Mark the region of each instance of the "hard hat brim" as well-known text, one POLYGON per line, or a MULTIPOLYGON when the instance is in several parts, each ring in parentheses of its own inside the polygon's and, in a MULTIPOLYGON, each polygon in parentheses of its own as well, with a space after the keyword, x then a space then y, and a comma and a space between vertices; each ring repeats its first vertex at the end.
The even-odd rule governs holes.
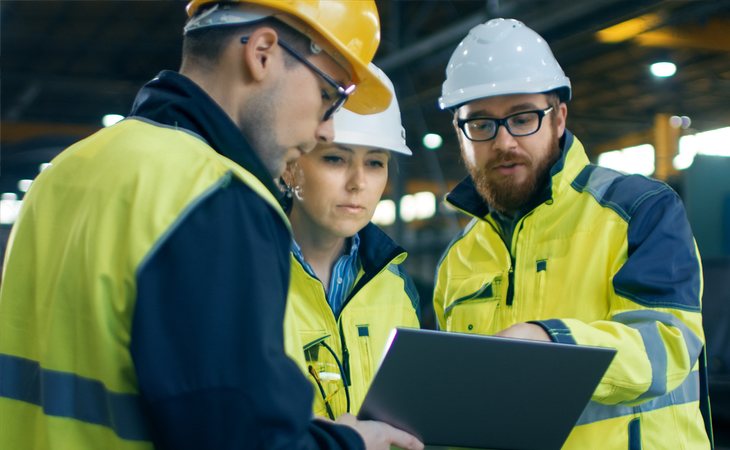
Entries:
POLYGON ((310 24, 309 25, 326 40, 328 44, 346 60, 353 72, 353 81, 357 86, 354 92, 350 96, 344 106, 345 109, 360 114, 372 114, 384 111, 390 104, 392 99, 392 95, 387 87, 379 78, 376 72, 371 69, 368 64, 365 64, 350 51, 346 46, 342 45, 338 39, 329 32, 316 24, 310 24))
POLYGON ((405 144, 388 139, 382 136, 370 134, 366 135, 362 133, 347 131, 341 131, 335 133, 334 143, 338 145, 352 145, 374 149, 378 149, 406 155, 412 155, 412 151, 405 144))
MULTIPOLYGON (((262 6, 276 12, 271 14, 311 38, 324 39, 325 42, 315 42, 326 50, 337 61, 349 65, 345 69, 351 70, 352 82, 357 86, 355 90, 350 96, 344 106, 348 110, 361 114, 371 114, 383 111, 389 106, 392 96, 385 84, 379 79, 376 73, 369 68, 370 58, 361 59, 361 55, 349 48, 315 16, 302 13, 296 1, 277 1, 275 6, 273 0, 246 0, 245 3, 262 6), (289 21, 285 17, 291 17, 311 30, 319 36, 311 36, 309 32, 296 24, 289 21), (284 18, 278 13, 284 13, 284 18)), ((215 2, 217 0, 193 0, 188 4, 186 9, 189 16, 193 17, 200 6, 207 3, 215 2)), ((364 15, 366 21, 374 21, 372 29, 378 32, 377 38, 379 42, 379 20, 376 11, 364 15)), ((357 46, 363 43, 356 41, 350 45, 357 46)))

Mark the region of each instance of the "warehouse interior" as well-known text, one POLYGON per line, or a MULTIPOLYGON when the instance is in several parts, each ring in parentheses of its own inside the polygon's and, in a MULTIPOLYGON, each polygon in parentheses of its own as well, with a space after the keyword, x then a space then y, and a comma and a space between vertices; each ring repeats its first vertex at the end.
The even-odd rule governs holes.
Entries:
MULTIPOLYGON (((730 0, 669 0, 377 0, 382 24, 381 45, 374 61, 393 79, 412 157, 398 156, 392 167, 379 224, 410 253, 406 266, 416 282, 421 298, 424 326, 434 328, 430 301, 434 271, 444 249, 468 219, 440 201, 466 175, 449 112, 438 109, 445 68, 454 48, 471 28, 493 17, 512 17, 524 22, 547 39, 573 86, 573 99, 569 102, 568 128, 581 140, 593 162, 607 165, 630 153, 644 156, 615 167, 625 171, 636 170, 669 183, 682 197, 703 259, 705 281, 703 302, 714 425, 718 447, 730 448, 730 133, 730 0), (676 74, 658 77, 649 70, 655 62, 673 62, 676 74), (721 148, 714 148, 708 137, 713 135, 721 148)), ((3 209, 0 237, 2 251, 26 189, 41 169, 67 146, 103 127, 105 115, 126 115, 139 88, 161 70, 179 68, 185 1, 1 1, 0 8, 0 187, 3 209)))

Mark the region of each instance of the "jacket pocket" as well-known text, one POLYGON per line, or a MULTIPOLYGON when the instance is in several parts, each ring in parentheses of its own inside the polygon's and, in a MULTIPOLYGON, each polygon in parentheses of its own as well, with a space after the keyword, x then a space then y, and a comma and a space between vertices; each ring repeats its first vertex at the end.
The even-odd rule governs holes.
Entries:
MULTIPOLYGON (((500 297, 498 293, 501 277, 494 277, 480 286, 469 294, 456 298, 447 305, 444 310, 447 331, 453 331, 486 334, 492 334, 499 325, 497 315, 500 297)), ((463 280, 463 287, 471 285, 473 290, 474 279, 469 280, 463 280)))
POLYGON ((536 260, 535 285, 535 290, 533 296, 534 301, 536 301, 538 305, 542 305, 544 301, 545 295, 545 289, 547 273, 548 260, 546 259, 536 260))
POLYGON ((369 328, 368 324, 357 324, 358 336, 358 344, 361 358, 360 359, 362 370, 362 375, 367 385, 372 378, 374 363, 372 359, 372 355, 369 328))
POLYGON ((305 358, 307 366, 307 375, 313 386, 315 395, 314 396, 313 410, 316 416, 335 418, 346 412, 343 375, 340 369, 341 365, 339 356, 334 353, 337 349, 333 348, 334 342, 329 338, 332 336, 321 331, 301 331, 305 358))
POLYGON ((641 436, 640 419, 637 417, 630 421, 628 427, 628 450, 642 450, 641 440, 641 436))

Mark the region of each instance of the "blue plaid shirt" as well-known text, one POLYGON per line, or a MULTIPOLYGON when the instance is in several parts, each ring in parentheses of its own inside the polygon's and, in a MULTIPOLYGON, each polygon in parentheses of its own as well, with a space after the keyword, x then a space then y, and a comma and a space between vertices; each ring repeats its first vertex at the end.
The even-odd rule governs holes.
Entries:
MULTIPOLYGON (((351 243, 349 252, 344 254, 335 262, 330 279, 329 288, 325 290, 325 296, 335 316, 338 317, 340 313, 346 298, 353 286, 360 268, 360 263, 358 255, 360 240, 359 235, 355 234, 350 240, 351 243)), ((318 278, 309 264, 304 258, 299 245, 292 239, 292 251, 297 260, 301 263, 304 268, 309 275, 317 279, 318 278)))

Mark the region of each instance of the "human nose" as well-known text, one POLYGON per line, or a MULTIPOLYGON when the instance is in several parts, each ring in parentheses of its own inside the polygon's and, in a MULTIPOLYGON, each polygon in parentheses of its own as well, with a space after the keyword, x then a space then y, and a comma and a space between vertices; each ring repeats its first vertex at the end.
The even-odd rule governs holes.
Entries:
POLYGON ((498 128, 494 140, 494 144, 497 148, 502 149, 508 149, 516 147, 516 141, 514 137, 507 128, 506 124, 502 124, 498 128))
POLYGON ((316 134, 316 138, 318 143, 327 144, 333 143, 334 139, 334 129, 333 120, 331 116, 329 119, 321 122, 318 126, 315 132, 316 134))
POLYGON ((353 164, 349 172, 347 187, 347 191, 358 191, 363 189, 365 185, 365 172, 364 167, 359 164, 353 164))

